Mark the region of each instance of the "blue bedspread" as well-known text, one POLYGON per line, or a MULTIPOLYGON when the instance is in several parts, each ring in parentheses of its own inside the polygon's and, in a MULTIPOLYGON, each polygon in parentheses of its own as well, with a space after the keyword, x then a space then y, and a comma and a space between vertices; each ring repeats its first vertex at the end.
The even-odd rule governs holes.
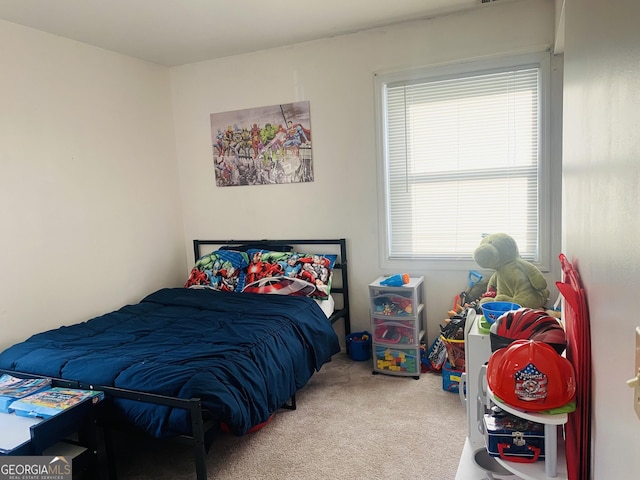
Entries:
MULTIPOLYGON (((85 382, 95 385, 111 386, 183 398, 199 397, 214 419, 225 423, 233 433, 242 434, 254 426, 265 421, 299 389, 305 385, 314 372, 339 351, 338 339, 326 317, 312 299, 305 297, 220 292, 209 290, 176 288, 159 290, 137 303, 82 323, 37 334, 0 354, 0 368, 85 382)), ((158 438, 191 432, 187 411, 119 398, 117 407, 129 421, 158 438)))

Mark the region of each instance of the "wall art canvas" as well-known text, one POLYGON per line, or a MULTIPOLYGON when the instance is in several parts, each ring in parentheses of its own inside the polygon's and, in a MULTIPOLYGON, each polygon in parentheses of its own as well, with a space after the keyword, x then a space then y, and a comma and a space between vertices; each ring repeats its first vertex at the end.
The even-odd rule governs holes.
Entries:
POLYGON ((221 187, 226 186, 275 184, 313 182, 313 168, 309 101, 300 102, 211 114, 210 116, 216 184, 221 187))

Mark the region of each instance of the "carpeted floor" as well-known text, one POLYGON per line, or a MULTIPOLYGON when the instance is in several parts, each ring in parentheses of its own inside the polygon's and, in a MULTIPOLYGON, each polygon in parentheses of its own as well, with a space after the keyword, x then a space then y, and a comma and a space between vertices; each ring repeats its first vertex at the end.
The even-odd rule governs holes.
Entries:
MULTIPOLYGON (((332 361, 324 366, 297 395, 297 411, 280 410, 268 425, 256 433, 240 437, 224 434, 214 441, 207 458, 208 478, 221 480, 254 479, 301 480, 366 479, 429 479, 446 480, 454 478, 466 434, 465 410, 457 395, 442 390, 442 376, 430 373, 423 374, 420 379, 371 374, 371 362, 354 362, 346 354, 337 354, 332 361)), ((129 439, 123 439, 118 449, 118 478, 125 480, 178 480, 195 478, 193 455, 187 446, 163 443, 135 444, 129 439)))

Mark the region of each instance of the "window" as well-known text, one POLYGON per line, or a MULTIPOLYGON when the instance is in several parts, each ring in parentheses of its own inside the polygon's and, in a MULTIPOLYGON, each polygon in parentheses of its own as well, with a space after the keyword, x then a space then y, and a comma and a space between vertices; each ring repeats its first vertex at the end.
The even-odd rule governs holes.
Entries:
POLYGON ((390 266, 396 261, 437 260, 473 260, 473 252, 485 233, 506 232, 516 239, 522 257, 536 263, 548 263, 548 206, 548 175, 546 147, 546 99, 549 54, 498 60, 490 63, 469 63, 405 73, 375 75, 379 132, 380 200, 382 225, 383 265, 390 266))

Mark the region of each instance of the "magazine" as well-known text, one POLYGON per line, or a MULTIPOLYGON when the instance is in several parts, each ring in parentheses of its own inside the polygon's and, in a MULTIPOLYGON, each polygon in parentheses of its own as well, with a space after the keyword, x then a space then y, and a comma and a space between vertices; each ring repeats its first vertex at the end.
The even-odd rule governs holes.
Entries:
POLYGON ((96 403, 104 398, 104 392, 91 390, 83 390, 58 387, 52 387, 52 388, 39 392, 33 394, 16 401, 11 404, 11 409, 14 409, 16 415, 22 416, 48 418, 57 414, 75 405, 88 399, 96 403))
POLYGON ((25 379, 12 376, 8 374, 3 374, 0 378, 0 412, 9 414, 12 410, 10 406, 14 401, 43 390, 49 388, 51 384, 51 379, 47 378, 29 378, 25 379))

